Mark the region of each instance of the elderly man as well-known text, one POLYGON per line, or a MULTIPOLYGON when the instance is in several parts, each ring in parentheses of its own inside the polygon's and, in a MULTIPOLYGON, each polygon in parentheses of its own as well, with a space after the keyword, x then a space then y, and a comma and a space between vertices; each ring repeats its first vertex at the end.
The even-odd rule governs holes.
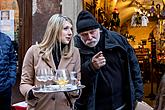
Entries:
POLYGON ((143 85, 141 75, 141 73, 137 59, 133 49, 124 37, 117 33, 112 31, 108 30, 99 24, 98 23, 92 14, 86 11, 81 11, 78 16, 76 25, 77 27, 77 31, 78 35, 75 36, 75 45, 79 48, 81 59, 81 68, 82 76, 81 83, 87 86, 82 90, 82 94, 80 98, 76 101, 75 106, 78 110, 134 110, 136 100, 137 101, 142 101, 143 93, 143 85))

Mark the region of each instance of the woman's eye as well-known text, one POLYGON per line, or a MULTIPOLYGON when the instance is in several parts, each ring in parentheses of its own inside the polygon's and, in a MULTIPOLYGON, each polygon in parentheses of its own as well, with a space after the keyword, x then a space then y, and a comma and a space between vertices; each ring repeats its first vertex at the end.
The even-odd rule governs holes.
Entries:
POLYGON ((64 30, 67 30, 68 28, 69 27, 64 27, 64 30))
POLYGON ((72 32, 73 30, 73 28, 68 27, 64 27, 64 31, 65 29, 66 31, 70 29, 72 32))

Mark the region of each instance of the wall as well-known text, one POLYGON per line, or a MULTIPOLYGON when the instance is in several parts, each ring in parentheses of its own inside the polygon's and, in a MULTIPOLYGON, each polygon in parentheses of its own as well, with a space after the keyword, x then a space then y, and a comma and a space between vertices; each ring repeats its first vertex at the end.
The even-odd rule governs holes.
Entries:
POLYGON ((33 0, 33 4, 32 8, 33 6, 32 21, 32 44, 36 44, 34 43, 39 42, 42 40, 46 27, 48 21, 51 16, 56 13, 60 13, 60 1, 58 0, 33 0))
POLYGON ((74 34, 76 34, 76 22, 78 14, 83 8, 82 4, 83 6, 83 0, 62 0, 62 14, 71 18, 73 22, 73 27, 74 25, 73 30, 74 28, 74 34))

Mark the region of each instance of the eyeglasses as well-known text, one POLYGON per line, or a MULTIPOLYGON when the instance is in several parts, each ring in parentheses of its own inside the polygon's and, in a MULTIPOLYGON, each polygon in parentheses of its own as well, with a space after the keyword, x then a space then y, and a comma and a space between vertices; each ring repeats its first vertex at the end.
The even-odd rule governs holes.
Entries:
POLYGON ((95 35, 97 33, 98 29, 95 29, 91 30, 80 33, 79 34, 81 37, 86 38, 90 35, 89 34, 91 35, 95 35))

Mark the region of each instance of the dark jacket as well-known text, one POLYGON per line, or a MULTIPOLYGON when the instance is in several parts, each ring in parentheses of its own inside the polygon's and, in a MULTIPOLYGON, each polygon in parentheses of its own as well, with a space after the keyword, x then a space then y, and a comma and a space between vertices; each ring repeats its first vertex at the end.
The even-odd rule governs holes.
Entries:
POLYGON ((159 87, 157 96, 156 100, 156 104, 154 110, 165 110, 165 73, 162 77, 159 87))
MULTIPOLYGON (((143 86, 139 64, 133 49, 124 37, 115 32, 110 31, 102 27, 101 30, 101 35, 99 43, 93 48, 88 47, 84 45, 79 36, 75 36, 75 46, 79 48, 80 52, 82 66, 81 69, 81 83, 85 85, 86 87, 87 88, 83 89, 81 97, 77 100, 75 105, 78 106, 83 105, 83 106, 82 110, 112 110, 114 109, 110 107, 111 103, 111 102, 107 101, 109 96, 103 100, 102 104, 97 105, 98 99, 101 100, 102 96, 100 97, 97 95, 99 90, 100 91, 106 91, 109 89, 103 88, 105 89, 101 89, 105 86, 107 87, 111 86, 111 87, 115 86, 113 85, 108 84, 110 80, 106 78, 111 78, 113 81, 112 74, 116 75, 117 78, 118 76, 114 73, 119 73, 123 78, 124 76, 123 86, 124 84, 123 90, 125 103, 127 103, 127 110, 133 110, 135 105, 134 105, 136 100, 141 101, 143 96, 143 86), (107 67, 106 65, 102 67, 98 70, 94 71, 91 66, 91 60, 94 55, 100 51, 103 51, 103 55, 105 53, 106 62, 110 62, 113 66, 111 67, 107 67), (113 69, 113 71, 111 70, 109 69, 113 69)), ((111 83, 111 84, 115 84, 114 82, 116 81, 116 85, 120 80, 116 80, 111 83)))
POLYGON ((0 32, 0 92, 2 92, 6 89, 11 87, 15 84, 16 78, 16 56, 11 40, 8 36, 0 32))

